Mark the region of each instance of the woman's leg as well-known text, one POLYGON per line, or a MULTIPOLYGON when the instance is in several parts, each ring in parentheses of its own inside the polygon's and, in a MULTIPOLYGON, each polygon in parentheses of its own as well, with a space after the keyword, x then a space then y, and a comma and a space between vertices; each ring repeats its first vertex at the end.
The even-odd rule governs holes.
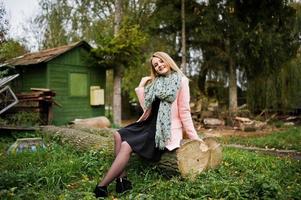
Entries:
POLYGON ((117 156, 120 150, 122 141, 120 134, 117 132, 116 132, 112 135, 114 135, 114 144, 115 142, 114 146, 115 144, 114 149, 115 157, 117 156))
MULTIPOLYGON (((119 133, 120 132, 115 132, 114 135, 114 143, 115 141, 114 148, 114 152, 116 158, 120 150, 122 141, 121 137, 119 133)), ((123 177, 126 176, 126 172, 123 170, 117 178, 119 177, 123 177)))
POLYGON ((129 160, 132 150, 130 146, 127 142, 122 142, 120 146, 119 152, 116 157, 110 168, 107 173, 103 179, 100 183, 99 186, 106 186, 112 182, 115 178, 119 177, 125 168, 129 160))

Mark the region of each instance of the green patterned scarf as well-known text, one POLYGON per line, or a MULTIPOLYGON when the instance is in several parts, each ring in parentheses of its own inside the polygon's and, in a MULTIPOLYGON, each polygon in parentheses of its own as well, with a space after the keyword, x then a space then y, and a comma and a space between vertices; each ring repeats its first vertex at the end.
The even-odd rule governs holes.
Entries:
POLYGON ((156 128, 155 142, 156 146, 160 149, 165 149, 165 142, 169 140, 171 135, 170 131, 171 125, 171 104, 175 101, 177 92, 180 87, 181 75, 176 72, 173 72, 165 76, 160 76, 156 77, 154 81, 150 84, 145 87, 145 99, 144 103, 145 109, 150 108, 152 104, 156 97, 160 99, 160 103, 157 117, 156 128))

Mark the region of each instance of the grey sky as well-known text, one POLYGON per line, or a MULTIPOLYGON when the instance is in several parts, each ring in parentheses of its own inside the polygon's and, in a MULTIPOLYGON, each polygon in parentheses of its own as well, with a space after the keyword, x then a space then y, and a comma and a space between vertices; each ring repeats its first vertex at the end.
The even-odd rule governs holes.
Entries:
MULTIPOLYGON (((23 27, 30 29, 29 24, 30 19, 37 14, 38 10, 38 4, 39 0, 0 0, 1 1, 2 1, 5 7, 8 14, 8 18, 10 25, 9 36, 16 39, 20 40, 24 38, 26 38, 29 43, 34 40, 30 34, 25 32, 23 27)), ((29 48, 33 49, 34 50, 32 46, 35 46, 32 44, 28 44, 29 48)))

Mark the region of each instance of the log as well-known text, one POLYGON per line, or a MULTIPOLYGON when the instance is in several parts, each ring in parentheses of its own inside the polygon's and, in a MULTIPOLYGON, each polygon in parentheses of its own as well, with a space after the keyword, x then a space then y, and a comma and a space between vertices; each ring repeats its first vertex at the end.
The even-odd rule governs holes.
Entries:
POLYGON ((113 136, 113 135, 117 130, 118 129, 108 128, 102 128, 88 127, 75 124, 72 124, 68 126, 68 127, 82 131, 92 134, 101 136, 106 137, 108 138, 113 136))
POLYGON ((220 126, 224 126, 225 125, 225 121, 223 120, 222 120, 215 118, 204 118, 203 122, 206 129, 207 128, 215 128, 220 126))
POLYGON ((179 174, 185 178, 194 179, 202 172, 209 169, 213 169, 217 167, 221 163, 222 159, 222 149, 221 145, 211 138, 204 138, 203 142, 195 140, 188 140, 183 143, 177 150, 169 152, 164 153, 161 159, 158 164, 158 167, 163 170, 165 175, 170 176, 179 174))
POLYGON ((240 130, 247 132, 259 130, 263 129, 267 124, 267 122, 263 122, 249 119, 250 118, 239 117, 235 117, 235 119, 238 123, 238 126, 240 130))
POLYGON ((83 119, 76 119, 73 121, 71 123, 85 127, 106 128, 112 127, 111 126, 111 124, 108 118, 104 116, 100 116, 100 117, 87 118, 83 119))
MULTIPOLYGON (((41 126, 41 130, 43 134, 52 138, 58 139, 64 144, 69 144, 79 150, 90 150, 109 149, 113 149, 113 142, 112 137, 106 137, 99 135, 89 133, 85 131, 65 127, 49 126, 41 126)), ((112 132, 108 129, 108 135, 112 132)))
MULTIPOLYGON (((215 168, 222 162, 222 149, 221 145, 211 138, 204 138, 203 142, 195 140, 185 140, 184 139, 179 149, 169 152, 165 152, 158 163, 158 167, 164 171, 165 176, 179 175, 185 178, 194 179, 198 175, 206 170, 215 168)), ((63 143, 67 143, 79 150, 88 150, 92 149, 96 150, 103 149, 113 150, 113 139, 112 134, 117 130, 113 129, 102 129, 82 127, 66 127, 46 126, 42 126, 41 129, 45 135, 58 139, 63 143)))

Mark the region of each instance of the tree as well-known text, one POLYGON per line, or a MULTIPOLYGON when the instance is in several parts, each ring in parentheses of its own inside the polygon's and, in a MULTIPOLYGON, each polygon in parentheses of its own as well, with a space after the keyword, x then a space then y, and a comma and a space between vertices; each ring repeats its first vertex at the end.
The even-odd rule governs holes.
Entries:
MULTIPOLYGON (((129 68, 134 69, 135 73, 133 74, 135 79, 142 77, 137 77, 137 70, 139 71, 140 64, 145 61, 144 52, 144 48, 143 48, 147 41, 147 37, 144 32, 141 31, 138 25, 133 26, 132 24, 130 29, 128 24, 123 24, 127 22, 123 22, 119 31, 115 36, 111 36, 103 37, 103 42, 99 41, 101 45, 94 49, 93 51, 99 59, 99 64, 100 64, 108 68, 112 68, 122 65, 126 70, 129 68)), ((134 86, 128 83, 135 81, 128 77, 125 79, 123 78, 127 85, 131 85, 130 87, 134 86)))
POLYGON ((2 63, 7 60, 11 59, 24 54, 27 52, 27 49, 21 44, 19 42, 12 39, 9 39, 7 40, 1 44, 0 45, 0 63, 2 63))
POLYGON ((8 32, 9 22, 7 18, 7 14, 4 6, 2 2, 0 2, 0 63, 2 63, 7 60, 18 56, 23 54, 27 52, 26 48, 19 42, 8 37, 8 32))
MULTIPOLYGON (((141 41, 146 41, 147 35, 142 29, 147 30, 147 26, 145 26, 145 22, 151 14, 155 0, 149 0, 139 1, 133 0, 121 1, 105 0, 101 1, 91 0, 57 0, 55 1, 41 0, 40 5, 44 7, 40 16, 37 20, 41 22, 41 27, 48 27, 48 32, 45 33, 44 42, 46 44, 55 46, 62 42, 70 42, 80 40, 84 40, 96 46, 95 53, 99 58, 99 62, 105 64, 107 68, 113 69, 114 73, 114 96, 113 100, 114 108, 114 124, 121 124, 121 77, 125 74, 124 80, 128 83, 133 81, 126 78, 128 75, 128 64, 132 68, 136 67, 145 57, 148 51, 139 51, 139 54, 135 53, 135 48, 144 48, 138 45, 141 41), (106 59, 110 56, 110 60, 106 59), (135 44, 130 44, 131 41, 135 44), (124 36, 119 33, 120 31, 124 36), (121 52, 120 50, 126 51, 121 52)), ((123 93, 133 90, 132 84, 130 88, 124 88, 123 93)), ((135 77, 135 82, 139 77, 135 77)))
POLYGON ((0 44, 2 44, 6 39, 6 37, 8 29, 8 25, 7 14, 5 8, 2 1, 1 3, 0 1, 0 44))
MULTIPOLYGON (((9 38, 7 34, 8 34, 9 21, 7 19, 7 14, 4 6, 2 2, 0 2, 0 64, 4 63, 5 61, 10 59, 21 55, 27 52, 26 48, 19 42, 9 38)), ((4 68, 0 68, 0 77, 4 76, 10 71, 8 70, 4 70, 4 68)))
POLYGON ((182 69, 185 75, 187 73, 186 64, 186 36, 185 19, 185 0, 181 0, 181 20, 182 26, 181 35, 182 33, 181 37, 182 47, 181 51, 182 59, 182 65, 181 63, 182 69))
MULTIPOLYGON (((216 0, 210 0, 203 13, 204 14, 201 23, 201 29, 200 33, 205 69, 200 70, 203 72, 202 77, 206 77, 210 71, 215 71, 216 74, 219 70, 227 71, 229 87, 229 111, 235 113, 237 105, 236 74, 238 70, 245 76, 249 95, 250 94, 253 80, 257 77, 266 78, 267 74, 280 69, 282 64, 287 61, 295 55, 298 44, 297 36, 290 31, 294 28, 294 11, 287 5, 286 1, 279 0, 275 1, 240 1, 230 0, 226 1, 216 0)), ((258 90, 267 83, 259 86, 257 83, 254 89, 258 90)), ((258 101, 258 95, 252 95, 254 101, 258 101)), ((272 92, 268 88, 266 92, 272 92)))
MULTIPOLYGON (((118 64, 120 65, 115 65, 113 69, 113 80, 114 84, 113 89, 114 87, 113 100, 113 120, 114 124, 121 125, 121 113, 122 109, 121 100, 121 80, 124 66, 119 63, 118 64)), ((114 37, 117 37, 118 33, 119 35, 121 21, 122 19, 122 1, 120 0, 115 0, 115 8, 114 27, 114 37)))
POLYGON ((71 11, 68 6, 66 0, 49 1, 47 0, 40 0, 39 4, 41 8, 41 13, 34 19, 33 23, 39 24, 38 25, 39 29, 44 30, 42 43, 39 48, 52 48, 60 46, 65 45, 69 42, 66 30, 67 25, 67 16, 71 16, 71 11))
POLYGON ((229 114, 235 114, 237 109, 237 81, 236 74, 238 67, 238 57, 237 50, 239 46, 240 35, 242 31, 242 26, 235 16, 234 7, 234 2, 231 1, 210 0, 203 10, 198 33, 200 34, 200 43, 203 54, 203 64, 199 76, 199 84, 203 93, 205 93, 205 82, 208 78, 209 73, 213 74, 214 79, 219 80, 223 80, 224 84, 228 83, 229 93, 229 114), (221 75, 220 70, 223 77, 219 78, 221 75))
POLYGON ((237 16, 245 25, 246 23, 244 34, 241 41, 241 52, 242 54, 240 64, 244 66, 247 83, 247 96, 248 104, 253 111, 259 111, 263 109, 271 109, 276 111, 281 108, 280 91, 280 78, 279 74, 283 69, 286 63, 296 56, 297 51, 300 46, 299 38, 300 30, 296 30, 296 12, 294 8, 289 5, 287 1, 279 0, 275 1, 257 1, 247 2, 247 1, 237 5, 237 16))

